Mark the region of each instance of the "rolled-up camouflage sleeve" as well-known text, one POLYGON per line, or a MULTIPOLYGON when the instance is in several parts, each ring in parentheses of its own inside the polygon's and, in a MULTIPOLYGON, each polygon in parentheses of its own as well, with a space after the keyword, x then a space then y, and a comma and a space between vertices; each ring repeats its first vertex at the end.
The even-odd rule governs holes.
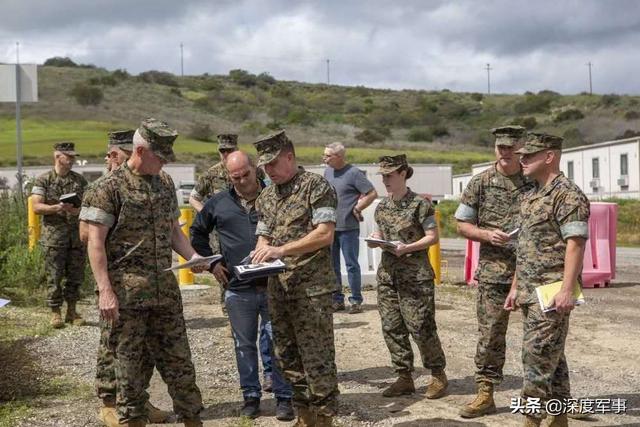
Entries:
POLYGON ((418 208, 418 220, 421 225, 425 231, 432 229, 437 228, 437 225, 435 217, 435 211, 433 207, 432 203, 427 200, 422 200, 418 208))
POLYGON ((589 235, 588 223, 590 211, 590 207, 588 199, 583 194, 576 191, 567 190, 563 197, 559 197, 555 203, 554 210, 555 218, 560 227, 561 236, 564 241, 572 237, 578 237, 588 239, 589 235))
POLYGON ((312 224, 315 226, 321 223, 331 222, 336 223, 337 219, 336 209, 337 207, 337 197, 334 189, 325 178, 320 177, 316 185, 313 185, 310 196, 310 203, 312 211, 312 224))
POLYGON ((194 199, 201 202, 204 200, 204 196, 206 193, 206 175, 202 175, 197 181, 195 185, 190 194, 194 199))
POLYGON ((92 190, 91 197, 85 202, 83 199, 83 205, 79 217, 80 221, 94 222, 111 228, 115 224, 116 218, 115 214, 117 210, 114 200, 110 185, 102 185, 92 190))
POLYGON ((480 175, 475 175, 469 182, 461 196, 460 203, 454 215, 457 221, 466 222, 477 224, 478 220, 478 217, 480 194, 482 182, 480 175))
POLYGON ((41 175, 35 179, 35 180, 31 189, 31 194, 34 195, 45 196, 47 184, 46 184, 44 179, 41 175))
POLYGON ((269 214, 267 207, 269 203, 265 201, 266 193, 264 190, 257 199, 255 204, 256 210, 258 213, 259 220, 256 226, 256 230, 255 234, 258 236, 262 236, 270 238, 273 236, 273 231, 270 226, 272 222, 267 219, 269 214))

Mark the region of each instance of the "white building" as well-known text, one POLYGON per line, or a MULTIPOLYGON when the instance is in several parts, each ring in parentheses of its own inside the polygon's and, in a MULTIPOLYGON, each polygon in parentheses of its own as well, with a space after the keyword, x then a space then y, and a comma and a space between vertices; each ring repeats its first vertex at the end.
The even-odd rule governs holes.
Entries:
MULTIPOLYGON (((562 155, 560 168, 564 174, 578 185, 589 199, 596 200, 607 198, 640 198, 640 137, 623 139, 564 149, 562 155)), ((468 174, 455 175, 452 180, 452 195, 446 195, 447 198, 459 199, 462 192, 472 177, 491 166, 493 162, 472 165, 472 172, 468 174)))

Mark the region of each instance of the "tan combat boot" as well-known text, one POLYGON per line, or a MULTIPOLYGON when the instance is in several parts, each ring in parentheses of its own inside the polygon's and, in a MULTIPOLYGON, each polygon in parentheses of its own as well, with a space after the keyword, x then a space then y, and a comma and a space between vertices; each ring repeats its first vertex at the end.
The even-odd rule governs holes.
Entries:
POLYGON ((397 380, 390 386, 382 392, 383 397, 397 397, 397 396, 413 394, 415 392, 415 388, 411 373, 406 371, 400 372, 397 380))
POLYGON ((168 411, 164 411, 156 407, 147 401, 145 407, 148 413, 148 421, 153 424, 158 424, 163 423, 171 416, 172 412, 168 411))
POLYGON ((525 420, 523 426, 526 427, 539 427, 541 424, 542 419, 526 415, 525 416, 525 420))
POLYGON ((64 327, 64 323, 61 316, 61 311, 59 307, 54 307, 56 308, 52 308, 52 317, 50 321, 50 325, 54 328, 58 329, 64 327))
POLYGON ((459 413, 462 418, 476 418, 488 414, 496 413, 496 408, 493 396, 494 391, 493 384, 489 382, 480 382, 478 385, 477 397, 470 403, 469 403, 462 408, 459 413))
POLYGON ((115 403, 110 401, 104 400, 103 403, 104 406, 100 409, 98 417, 103 422, 106 427, 121 427, 121 424, 119 423, 117 411, 115 405, 115 403))
POLYGON ((331 416, 326 415, 322 415, 318 414, 317 417, 315 427, 332 427, 333 423, 333 417, 331 416))
POLYGON ((67 302, 67 310, 65 318, 65 323, 70 323, 75 326, 83 326, 85 323, 81 316, 77 313, 76 308, 76 302, 67 302))
POLYGON ((185 427, 202 427, 203 425, 202 421, 199 419, 186 419, 184 420, 183 420, 185 427))
POLYGON ((316 418, 314 412, 310 408, 304 407, 297 407, 297 422, 291 427, 316 427, 316 418))
POLYGON ((559 414, 561 415, 551 416, 550 418, 550 422, 548 423, 548 427, 568 427, 568 419, 567 414, 559 414))
POLYGON ((442 397, 445 395, 448 385, 448 381, 445 372, 443 371, 436 372, 432 371, 432 377, 430 382, 428 383, 426 392, 425 393, 425 397, 428 399, 437 399, 442 397))

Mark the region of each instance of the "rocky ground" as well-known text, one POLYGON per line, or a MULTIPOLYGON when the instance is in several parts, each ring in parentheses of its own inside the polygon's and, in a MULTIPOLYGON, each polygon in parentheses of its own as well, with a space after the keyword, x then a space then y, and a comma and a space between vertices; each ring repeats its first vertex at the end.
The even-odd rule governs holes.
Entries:
MULTIPOLYGON (((474 392, 473 376, 476 333, 474 290, 461 284, 463 256, 459 250, 443 251, 443 259, 448 260, 447 284, 437 288, 437 321, 440 335, 448 360, 447 373, 450 380, 449 395, 437 401, 428 401, 423 398, 428 372, 418 367, 415 374, 418 390, 415 395, 396 399, 381 398, 381 390, 395 379, 382 337, 374 290, 365 291, 364 313, 353 315, 341 313, 334 316, 337 357, 340 386, 340 414, 335 423, 340 426, 521 426, 521 417, 509 413, 510 398, 518 396, 521 385, 520 353, 522 330, 520 312, 513 313, 508 336, 508 350, 504 381, 497 389, 498 414, 473 420, 462 420, 457 414, 459 407, 471 399, 474 392)), ((611 288, 586 290, 588 304, 573 311, 566 353, 571 373, 573 396, 600 399, 622 398, 627 400, 627 414, 599 414, 586 421, 571 421, 575 426, 640 426, 640 341, 640 311, 637 306, 640 299, 640 267, 635 253, 619 259, 618 277, 611 288)), ((233 343, 213 290, 184 291, 185 315, 193 357, 206 409, 203 415, 205 426, 287 426, 274 418, 274 399, 268 394, 263 397, 262 416, 254 421, 238 418, 241 397, 233 352, 233 343)), ((100 426, 96 415, 100 404, 92 392, 98 334, 97 313, 91 300, 81 307, 89 322, 88 326, 77 328, 68 327, 49 336, 29 341, 26 350, 42 368, 43 376, 56 376, 73 382, 75 392, 34 402, 35 409, 28 418, 21 420, 19 426, 100 426)), ((151 400, 164 409, 172 407, 166 389, 156 372, 151 385, 151 400)))

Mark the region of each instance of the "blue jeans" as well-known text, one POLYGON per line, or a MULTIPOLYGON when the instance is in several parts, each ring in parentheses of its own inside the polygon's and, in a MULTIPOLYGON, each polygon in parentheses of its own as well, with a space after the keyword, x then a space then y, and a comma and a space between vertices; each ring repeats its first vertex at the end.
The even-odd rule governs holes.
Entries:
POLYGON ((350 304, 361 304, 363 301, 361 290, 361 272, 358 260, 359 252, 359 230, 348 230, 344 231, 335 231, 333 244, 331 249, 333 265, 336 277, 336 288, 334 294, 334 302, 344 302, 344 295, 342 289, 342 280, 340 266, 340 252, 342 251, 345 261, 349 285, 351 292, 349 299, 350 304))
MULTIPOLYGON (((261 398, 262 392, 259 376, 258 349, 257 344, 260 318, 265 331, 268 336, 269 353, 273 359, 272 341, 273 337, 271 323, 268 311, 268 301, 266 291, 258 291, 254 288, 238 290, 225 290, 225 301, 234 337, 236 361, 240 379, 240 383, 244 398, 252 397, 261 398)), ((272 377, 273 391, 276 398, 289 399, 293 396, 291 387, 284 379, 274 363, 272 367, 272 377)))
POLYGON ((269 320, 261 319, 260 328, 259 345, 260 355, 262 363, 263 369, 263 374, 265 378, 272 376, 273 366, 272 368, 271 348, 269 332, 267 330, 267 324, 270 324, 269 320))

